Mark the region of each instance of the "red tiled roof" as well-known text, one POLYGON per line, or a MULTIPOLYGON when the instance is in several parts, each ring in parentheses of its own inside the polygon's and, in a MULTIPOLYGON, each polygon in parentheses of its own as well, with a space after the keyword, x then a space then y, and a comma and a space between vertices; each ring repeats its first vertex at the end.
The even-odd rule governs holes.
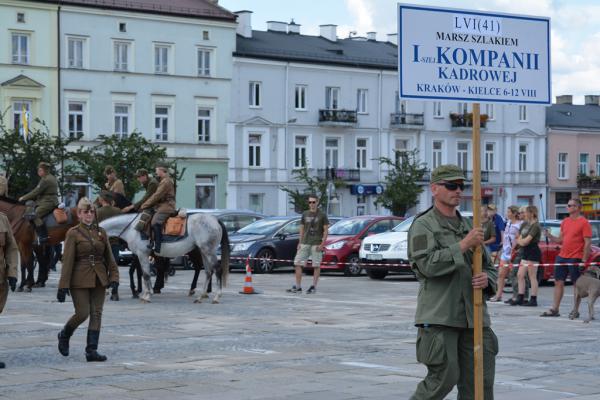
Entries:
POLYGON ((77 5, 100 8, 132 11, 159 14, 183 16, 197 18, 217 19, 234 22, 237 16, 210 0, 36 0, 55 4, 72 5, 77 5))

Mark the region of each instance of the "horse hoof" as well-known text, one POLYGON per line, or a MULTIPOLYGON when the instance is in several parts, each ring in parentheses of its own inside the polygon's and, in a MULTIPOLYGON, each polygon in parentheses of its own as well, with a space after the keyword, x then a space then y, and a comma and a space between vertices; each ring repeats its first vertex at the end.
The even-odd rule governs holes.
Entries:
POLYGON ((26 292, 32 292, 32 288, 31 287, 27 287, 23 290, 26 292))
POLYGON ((212 304, 219 304, 219 300, 216 300, 216 299, 212 301, 212 304))
POLYGON ((153 293, 156 294, 161 294, 161 289, 153 289, 153 293))
POLYGON ((193 296, 195 294, 195 290, 191 290, 188 292, 188 296, 193 296))
POLYGON ((140 296, 136 293, 137 294, 132 294, 132 299, 138 299, 139 297, 140 296))
POLYGON ((582 322, 586 323, 590 323, 590 321, 591 320, 587 319, 582 322))
POLYGON ((112 301, 119 301, 119 297, 118 294, 111 294, 110 299, 112 301))
POLYGON ((201 297, 202 299, 209 298, 209 295, 205 293, 201 295, 201 297))
POLYGON ((37 282, 32 286, 35 288, 41 288, 45 287, 45 283, 41 282, 37 282))
POLYGON ((145 304, 147 303, 151 303, 151 301, 147 299, 142 299, 144 298, 140 299, 141 302, 145 304))
POLYGON ((202 300, 199 298, 198 298, 194 300, 194 303, 198 304, 202 303, 202 300))
POLYGON ((19 292, 23 292, 24 290, 24 288, 22 287, 18 287, 16 291, 19 292))

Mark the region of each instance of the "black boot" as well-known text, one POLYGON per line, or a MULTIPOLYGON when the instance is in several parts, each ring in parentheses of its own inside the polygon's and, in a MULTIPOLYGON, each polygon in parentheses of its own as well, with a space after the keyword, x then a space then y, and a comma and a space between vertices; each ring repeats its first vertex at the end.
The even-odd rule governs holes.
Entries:
POLYGON ((47 228, 45 224, 40 225, 36 226, 35 230, 38 237, 38 243, 41 244, 47 243, 49 238, 48 236, 48 232, 47 228))
POLYGON ((536 307, 538 306, 537 301, 537 296, 531 296, 529 300, 524 303, 523 306, 536 307))
POLYGON ((4 362, 0 362, 0 369, 4 369, 5 367, 5 363, 4 362))
POLYGON ((103 362, 107 360, 107 357, 98 353, 97 351, 99 339, 100 331, 88 330, 87 335, 87 345, 85 350, 86 352, 86 360, 89 362, 103 362))
POLYGON ((69 356, 69 341, 71 336, 73 335, 74 329, 67 325, 65 325, 63 329, 58 334, 58 349, 60 353, 64 356, 69 356))
POLYGON ((512 306, 523 305, 524 301, 524 296, 523 294, 519 294, 516 300, 516 301, 511 299, 511 302, 507 304, 509 304, 512 306))
POLYGON ((160 224, 156 224, 152 226, 154 237, 154 253, 160 253, 161 248, 162 236, 162 225, 160 224))

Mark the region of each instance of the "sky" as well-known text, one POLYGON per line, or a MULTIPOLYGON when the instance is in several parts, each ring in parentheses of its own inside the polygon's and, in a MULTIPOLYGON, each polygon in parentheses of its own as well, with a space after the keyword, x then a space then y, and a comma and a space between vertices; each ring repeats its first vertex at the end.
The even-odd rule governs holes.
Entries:
MULTIPOLYGON (((522 14, 551 17, 552 95, 574 94, 574 103, 583 105, 583 96, 587 94, 600 94, 600 22, 600 0, 488 0, 484 1, 466 0, 410 0, 405 3, 522 14)), ((248 10, 252 11, 252 27, 256 30, 266 30, 266 22, 270 20, 288 22, 292 19, 301 26, 301 34, 318 35, 320 24, 336 24, 338 37, 348 37, 350 32, 355 32, 359 36, 366 36, 366 32, 373 31, 377 32, 377 40, 387 40, 386 34, 397 32, 396 1, 388 0, 305 0, 301 1, 279 0, 220 0, 219 4, 231 11, 248 10)))

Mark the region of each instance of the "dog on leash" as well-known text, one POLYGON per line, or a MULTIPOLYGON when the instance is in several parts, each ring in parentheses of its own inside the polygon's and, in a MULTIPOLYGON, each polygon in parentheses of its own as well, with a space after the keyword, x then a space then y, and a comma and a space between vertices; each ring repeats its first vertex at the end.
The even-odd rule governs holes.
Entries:
POLYGON ((574 319, 579 317, 579 308, 582 298, 588 297, 588 305, 589 313, 588 317, 583 323, 589 323, 594 317, 594 304, 597 298, 600 297, 600 268, 597 266, 590 266, 577 280, 575 287, 575 295, 574 308, 570 315, 570 319, 574 319))

